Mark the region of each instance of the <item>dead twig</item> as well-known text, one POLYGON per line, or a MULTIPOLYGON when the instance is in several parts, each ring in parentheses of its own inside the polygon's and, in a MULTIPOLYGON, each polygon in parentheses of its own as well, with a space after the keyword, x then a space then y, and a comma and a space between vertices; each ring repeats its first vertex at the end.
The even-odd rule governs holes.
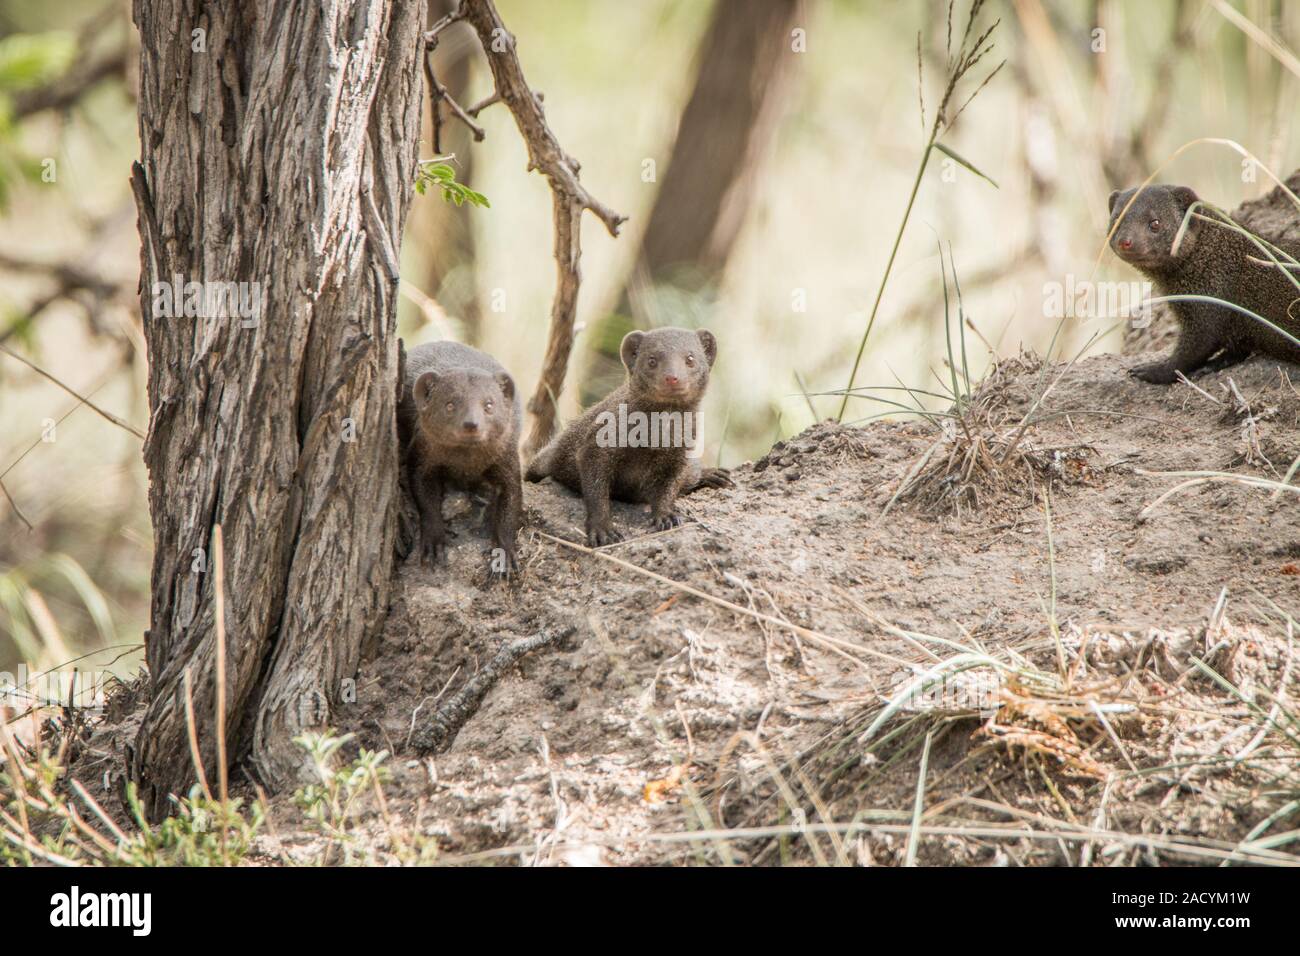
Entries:
MULTIPOLYGON (((0 345, 5 342, 34 321, 51 306, 62 301, 70 301, 91 310, 84 297, 94 300, 112 300, 126 292, 125 287, 71 261, 46 261, 15 256, 7 252, 0 252, 0 270, 23 274, 38 274, 54 280, 54 287, 33 302, 24 315, 12 322, 0 332, 0 345)), ((99 223, 90 231, 96 239, 101 238, 105 223, 99 223)))
POLYGON ((557 285, 552 307, 547 348, 538 385, 527 405, 531 423, 522 448, 527 457, 547 442, 555 430, 556 414, 554 399, 562 391, 574 337, 575 314, 580 283, 581 234, 580 227, 583 211, 590 211, 603 222, 610 235, 617 237, 620 225, 627 219, 593 198, 579 180, 580 165, 564 151, 546 122, 541 97, 527 85, 516 51, 514 37, 507 31, 491 0, 464 0, 451 17, 471 23, 481 42, 494 80, 495 92, 474 109, 474 113, 499 100, 509 108, 527 148, 530 170, 537 170, 547 177, 552 191, 557 285))
POLYGON ((2 493, 16 516, 27 528, 29 532, 35 529, 31 522, 22 511, 3 482, 3 480, 0 480, 0 493, 2 493))
POLYGON ((710 603, 749 618, 785 629, 838 656, 861 667, 866 667, 865 663, 853 654, 874 655, 893 660, 890 656, 852 642, 816 632, 776 617, 731 602, 616 557, 611 554, 551 535, 538 530, 538 536, 579 552, 589 554, 627 569, 710 603))
POLYGON ((49 373, 33 363, 29 360, 5 346, 0 345, 0 351, 10 356, 53 383, 106 419, 116 425, 131 433, 142 440, 146 439, 145 434, 123 420, 98 406, 49 373))
POLYGON ((441 750, 452 742, 461 728, 478 710, 485 696, 506 671, 526 655, 538 649, 555 644, 571 635, 577 629, 575 624, 562 624, 545 629, 536 635, 518 640, 505 646, 472 678, 431 716, 412 736, 411 740, 417 752, 427 754, 441 750))
POLYGON ((423 68, 424 75, 430 91, 430 115, 433 134, 433 146, 435 153, 442 153, 441 135, 443 120, 439 105, 445 102, 452 114, 462 121, 470 130, 475 142, 481 142, 485 136, 485 131, 459 104, 442 83, 437 79, 432 66, 432 53, 436 46, 436 39, 431 39, 426 33, 426 47, 423 68))

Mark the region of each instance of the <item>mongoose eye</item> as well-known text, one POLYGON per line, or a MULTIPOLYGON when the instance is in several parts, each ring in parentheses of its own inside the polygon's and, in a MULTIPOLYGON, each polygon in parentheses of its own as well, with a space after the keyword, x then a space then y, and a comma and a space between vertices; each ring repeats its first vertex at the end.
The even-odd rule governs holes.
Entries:
POLYGON ((1161 225, 1161 221, 1158 219, 1153 219, 1150 223, 1150 227, 1151 231, 1156 232, 1160 231, 1161 225))
POLYGON ((685 358, 685 364, 689 367, 694 367, 695 363, 695 359, 692 353, 688 353, 685 358))
POLYGON ((446 411, 449 413, 454 411, 454 402, 448 401, 445 406, 446 411))
POLYGON ((489 400, 485 402, 484 407, 486 412, 491 413, 494 406, 493 402, 489 400))
POLYGON ((648 367, 652 369, 657 367, 658 362, 657 359, 652 357, 647 360, 648 367))

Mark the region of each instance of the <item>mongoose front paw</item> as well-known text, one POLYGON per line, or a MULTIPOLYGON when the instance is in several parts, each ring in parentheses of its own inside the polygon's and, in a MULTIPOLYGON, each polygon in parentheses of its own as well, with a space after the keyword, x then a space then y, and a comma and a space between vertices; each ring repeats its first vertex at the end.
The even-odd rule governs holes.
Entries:
POLYGON ((1129 370, 1131 376, 1143 381, 1153 384, 1167 385, 1176 381, 1176 370, 1166 363, 1155 363, 1136 367, 1129 370))
POLYGON ((623 536, 608 524, 603 525, 588 525, 586 530, 588 546, 595 548, 623 541, 623 536))
POLYGON ((426 535, 422 537, 419 553, 421 563, 427 568, 432 569, 438 564, 445 561, 447 554, 447 541, 446 536, 426 535))
POLYGON ((516 555, 513 550, 509 550, 502 548, 494 548, 489 563, 489 580, 493 583, 506 583, 517 578, 518 574, 518 563, 516 555))
POLYGON ((668 513, 670 514, 652 518, 652 526, 655 531, 666 531, 680 526, 684 523, 684 519, 679 515, 675 513, 668 513))

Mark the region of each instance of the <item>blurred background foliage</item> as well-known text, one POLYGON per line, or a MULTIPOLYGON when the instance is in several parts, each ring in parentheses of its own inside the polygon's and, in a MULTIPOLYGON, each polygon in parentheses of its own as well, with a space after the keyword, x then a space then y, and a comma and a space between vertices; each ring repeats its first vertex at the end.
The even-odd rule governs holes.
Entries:
MULTIPOLYGON (((617 241, 586 220, 578 337, 560 410, 566 418, 617 381, 616 345, 627 328, 669 324, 708 327, 720 337, 720 355, 706 407, 707 456, 733 466, 836 410, 845 385, 910 191, 934 106, 940 100, 949 52, 947 0, 877 3, 848 0, 497 0, 534 89, 543 92, 548 120, 594 196, 630 218, 617 241)), ((943 135, 943 142, 998 184, 936 154, 928 166, 856 381, 932 388, 944 374, 943 295, 936 235, 950 248, 973 328, 972 377, 997 356, 1048 348, 1058 324, 1044 315, 1044 284, 1091 278, 1103 245, 1109 190, 1138 183, 1187 141, 1206 136, 1234 139, 1283 176, 1300 164, 1295 105, 1300 88, 1300 4, 1289 0, 993 0, 980 15, 984 26, 999 18, 994 50, 968 81, 973 88, 1003 58, 1007 64, 943 135)), ((138 297, 138 241, 127 175, 137 151, 134 94, 136 38, 124 0, 0 0, 0 342, 142 430, 148 425, 138 297)), ((0 356, 0 671, 21 660, 42 667, 95 651, 82 665, 134 669, 147 616, 151 538, 138 440, 7 355, 0 356)), ((482 111, 483 142, 447 119, 435 150, 427 107, 423 160, 449 155, 456 180, 491 202, 444 203, 437 188, 416 197, 403 243, 400 327, 407 344, 450 336, 492 351, 530 392, 541 364, 554 281, 549 188, 528 166, 523 144, 503 107, 482 111)), ((1203 144, 1182 154, 1158 178, 1186 183, 1225 208, 1269 189, 1230 149, 1203 144)), ((490 94, 490 77, 467 27, 459 23, 442 36, 433 60, 439 81, 464 105, 490 94)), ((1054 355, 1120 348, 1123 330, 1079 320, 1057 337, 1054 355)), ((1136 278, 1107 255, 1096 278, 1136 278)), ((882 408, 854 397, 845 419, 863 419, 882 408)), ((434 18, 449 0, 430 0, 434 18)))

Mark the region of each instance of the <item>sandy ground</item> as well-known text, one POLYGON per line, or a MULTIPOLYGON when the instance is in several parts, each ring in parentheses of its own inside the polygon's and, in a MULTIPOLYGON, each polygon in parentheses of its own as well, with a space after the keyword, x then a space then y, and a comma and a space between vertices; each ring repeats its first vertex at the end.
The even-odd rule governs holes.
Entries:
MULTIPOLYGON (((1086 684, 1096 699, 1139 701, 1139 711, 1103 724, 1077 715, 1058 727, 1027 703, 997 713, 1021 733, 994 739, 985 712, 909 707, 888 726, 932 731, 925 822, 937 830, 918 847, 922 863, 1206 862, 1176 848, 1183 837, 1230 848, 1280 805, 1285 788, 1256 781, 1251 767, 1183 773, 1179 755, 1244 747, 1254 732, 1238 696, 1193 672, 1192 657, 1227 641, 1235 680, 1275 691, 1290 676, 1286 632, 1267 602, 1296 611, 1300 528, 1296 500, 1233 484, 1209 483, 1176 494, 1139 521, 1141 510, 1180 479, 1143 473, 1216 469, 1274 478, 1300 454, 1300 396, 1277 364, 1259 360, 1177 387, 1146 386, 1125 375, 1130 357, 1104 356, 1044 372, 1031 359, 998 376, 997 406, 1016 421, 1046 381, 1056 381, 1039 412, 1059 413, 1026 432, 1026 448, 1071 450, 1050 490, 1051 557, 1044 482, 1015 482, 959 515, 903 499, 881 512, 939 433, 927 422, 815 427, 735 471, 735 490, 702 492, 684 500, 687 526, 588 554, 543 535, 581 542, 581 500, 550 483, 527 487, 523 580, 513 589, 484 587, 485 541, 473 502, 452 502, 456 539, 447 567, 433 571, 405 563, 380 648, 360 670, 358 703, 343 709, 341 725, 368 747, 393 750, 387 797, 393 818, 436 840, 444 858, 612 864, 754 860, 900 862, 914 802, 923 733, 899 733, 895 743, 866 747, 861 729, 918 670, 957 651, 904 632, 957 641, 1052 671, 1063 654, 1081 699, 1086 684), (412 728, 504 645, 558 622, 575 624, 573 636, 526 659, 495 687, 446 752, 422 760, 408 745, 412 728), (879 820, 881 828, 848 844, 826 837, 713 839, 717 827, 770 827, 801 821, 879 820), (1109 843, 971 836, 979 826, 1093 826, 1116 835, 1109 843), (670 581, 762 615, 760 619, 698 597, 670 581), (1125 834, 1172 840, 1176 847, 1134 844, 1125 834), (1206 623, 1224 590, 1227 618, 1206 623), (1230 378, 1253 412, 1234 409, 1230 378)), ((647 531, 643 510, 621 505, 615 520, 627 532, 647 531)), ((1270 735, 1253 756, 1280 755, 1270 735)), ((275 814, 292 826, 283 799, 275 814)))
MULTIPOLYGON (((1006 362, 980 387, 971 419, 995 454, 1045 388, 1036 423, 1016 443, 1023 455, 952 507, 955 484, 932 466, 962 442, 931 423, 820 424, 733 472, 737 487, 684 498, 685 527, 651 535, 644 509, 616 505, 615 523, 634 538, 596 553, 556 541, 581 542, 582 501, 554 484, 527 485, 522 578, 511 588, 486 586, 486 541, 475 502, 453 497, 447 508, 455 538, 446 567, 400 566, 388 625, 359 673, 357 702, 339 708, 339 728, 361 746, 391 751, 384 803, 359 803, 352 846, 358 860, 394 861, 394 833, 444 860, 536 864, 903 863, 910 847, 921 864, 1215 863, 1247 841, 1294 829, 1300 747, 1283 733, 1300 684, 1280 608, 1296 613, 1300 568, 1300 514, 1295 497, 1220 481, 1190 487, 1143 511, 1183 479, 1155 473, 1210 470, 1277 479, 1300 454, 1300 395, 1285 369, 1262 359, 1165 389, 1126 376, 1137 357, 1104 356, 1046 369, 1029 356, 1006 362), (410 745, 412 733, 508 642, 570 624, 571 635, 512 666, 443 753, 424 757, 410 745), (926 696, 903 693, 911 681, 966 652, 1000 662, 965 671, 926 696), (915 843, 909 836, 923 761, 926 779, 915 843)), ((114 790, 140 703, 119 695, 71 768, 96 794, 114 790)), ((287 794, 276 797, 251 862, 317 861, 321 843, 287 794)), ((1250 847, 1253 862, 1300 862, 1288 844, 1250 847)))

